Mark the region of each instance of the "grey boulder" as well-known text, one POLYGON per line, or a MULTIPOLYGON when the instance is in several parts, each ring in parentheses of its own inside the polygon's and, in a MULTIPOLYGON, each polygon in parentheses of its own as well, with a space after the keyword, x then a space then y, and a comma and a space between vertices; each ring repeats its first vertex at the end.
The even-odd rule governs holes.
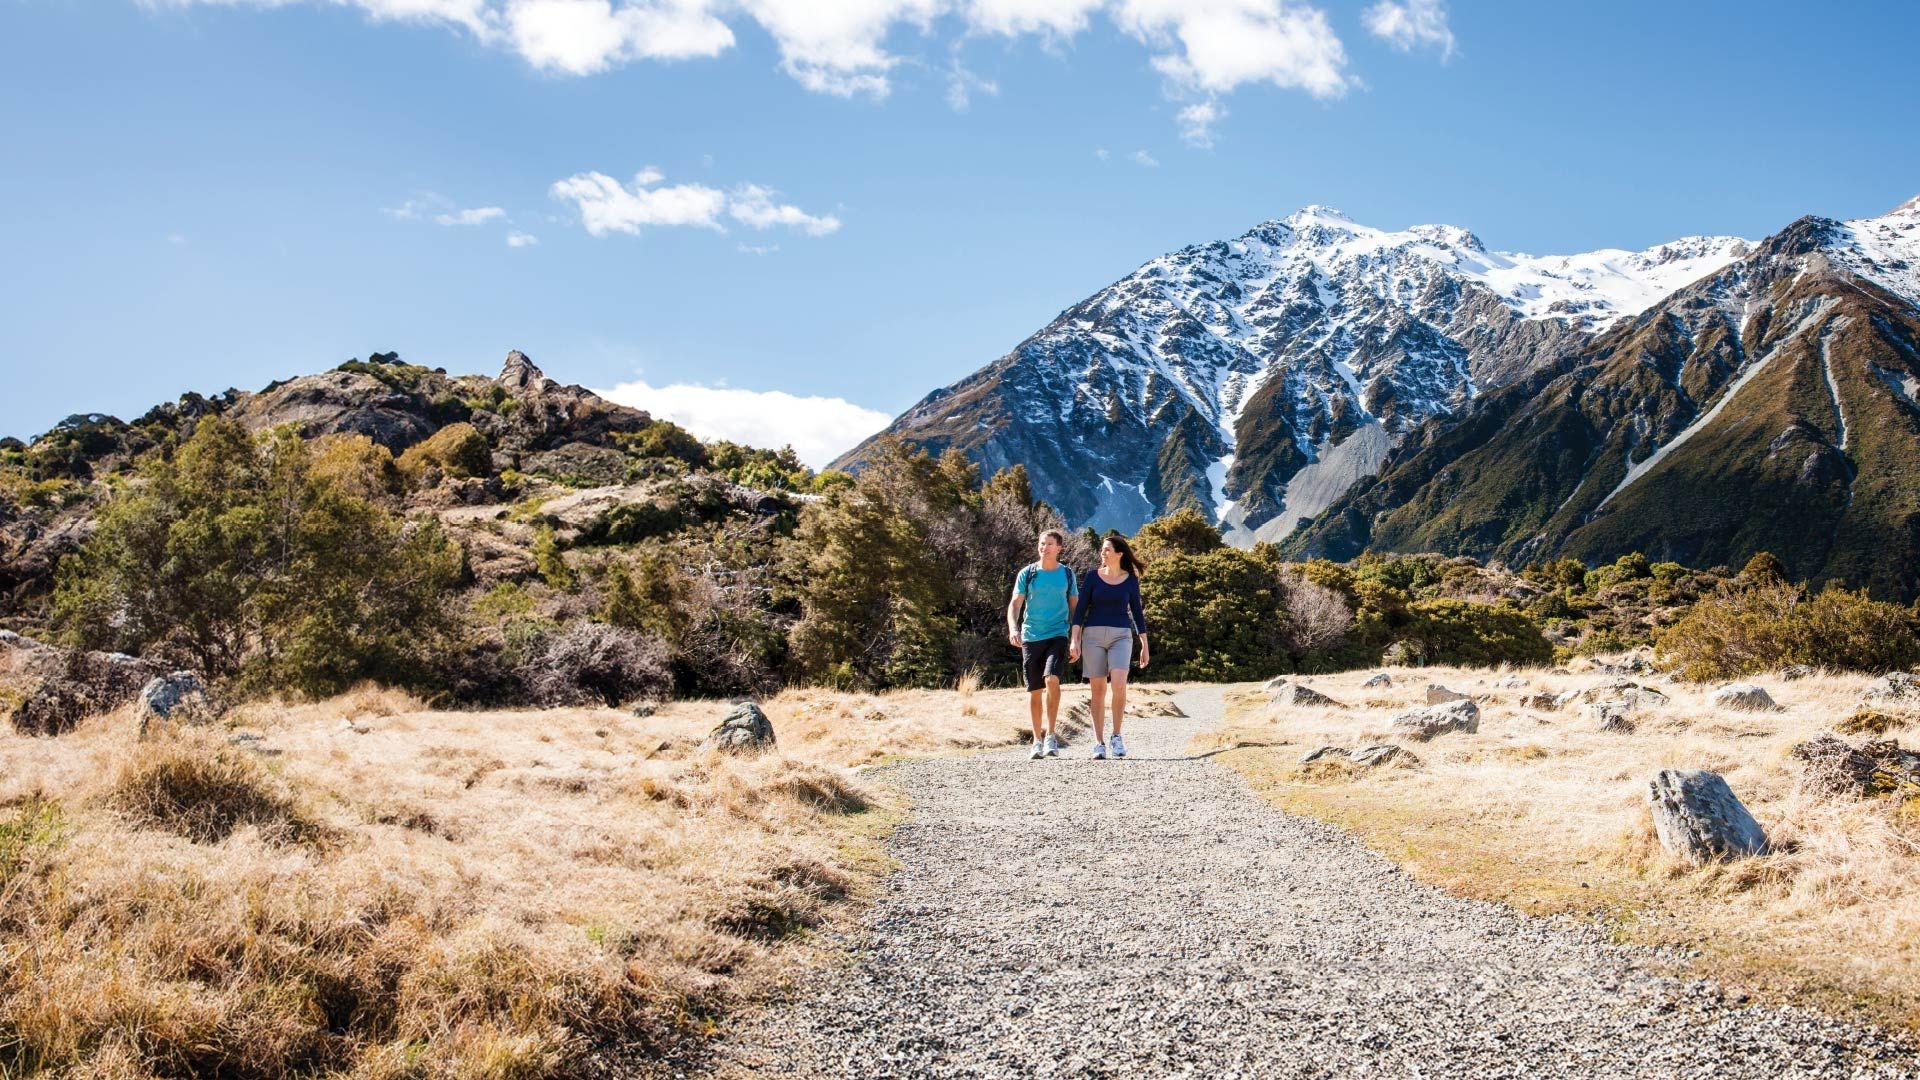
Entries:
POLYGON ((1362 688, 1369 689, 1387 687, 1391 687, 1394 683, 1389 673, 1381 672, 1370 677, 1362 683, 1362 688))
POLYGON ((1460 699, 1399 714, 1392 719, 1391 726, 1396 732, 1415 739, 1426 740, 1447 732, 1476 733, 1479 725, 1479 709, 1472 700, 1460 699))
POLYGON ((144 685, 139 694, 140 727, 143 734, 147 729, 149 722, 155 719, 183 719, 191 721, 209 718, 211 713, 210 703, 204 684, 196 673, 184 669, 153 678, 144 685))
POLYGON ((1718 773, 1704 770, 1668 770, 1659 771, 1650 783, 1647 798, 1660 844, 1670 854, 1696 864, 1761 854, 1767 847, 1764 831, 1718 773))
POLYGON ((1920 680, 1908 672, 1893 672, 1878 681, 1863 694, 1863 700, 1870 702, 1906 703, 1920 702, 1920 680))
POLYGON ((1426 689, 1425 696, 1428 704, 1436 704, 1464 700, 1468 700, 1468 695, 1452 690, 1439 684, 1429 684, 1426 689))
POLYGON ((751 752, 771 748, 775 743, 775 734, 770 721, 758 705, 752 702, 738 702, 710 734, 707 741, 709 747, 732 753, 751 752))
POLYGON ((1751 683, 1733 683, 1722 687, 1712 695, 1712 703, 1715 707, 1740 711, 1773 711, 1779 708, 1764 688, 1751 683))
POLYGON ((1309 687, 1292 683, 1283 682, 1277 686, 1268 685, 1273 692, 1272 704, 1299 707, 1327 707, 1344 708, 1343 704, 1309 687))

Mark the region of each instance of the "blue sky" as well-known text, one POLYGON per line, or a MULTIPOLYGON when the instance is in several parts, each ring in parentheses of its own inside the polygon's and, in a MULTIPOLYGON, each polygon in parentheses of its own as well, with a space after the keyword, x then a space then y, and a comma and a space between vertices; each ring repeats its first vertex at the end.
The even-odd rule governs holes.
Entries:
POLYGON ((0 434, 28 436, 77 411, 134 415, 185 390, 247 389, 383 349, 448 370, 494 372, 508 348, 521 348, 560 380, 613 388, 715 435, 801 445, 818 461, 925 394, 993 360, 1064 308, 1158 254, 1322 202, 1382 228, 1441 221, 1473 228, 1491 247, 1539 253, 1650 245, 1689 233, 1768 234, 1803 213, 1867 217, 1920 192, 1920 70, 1907 52, 1920 27, 1913 5, 1611 4, 1151 0, 0 0, 0 38, 13 46, 0 73, 0 288, 7 336, 0 434))

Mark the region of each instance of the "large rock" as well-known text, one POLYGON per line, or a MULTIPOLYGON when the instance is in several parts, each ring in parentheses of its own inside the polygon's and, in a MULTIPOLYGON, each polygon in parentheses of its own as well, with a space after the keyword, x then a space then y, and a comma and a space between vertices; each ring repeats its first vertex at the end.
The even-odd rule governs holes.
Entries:
POLYGON ((1394 683, 1389 673, 1381 672, 1370 677, 1362 683, 1362 688, 1369 689, 1391 687, 1394 683))
POLYGON ((530 454, 524 460, 522 467, 525 471, 584 486, 614 486, 622 484, 627 479, 627 459, 622 452, 614 448, 579 442, 570 442, 551 450, 530 454))
POLYGON ((1428 704, 1436 704, 1464 700, 1468 700, 1468 695, 1452 690, 1439 684, 1429 684, 1426 689, 1425 696, 1428 704))
POLYGON ((1894 671, 1878 681, 1863 694, 1863 701, 1899 704, 1911 704, 1920 703, 1920 680, 1910 673, 1894 671))
POLYGON ((1510 676, 1497 681, 1493 685, 1500 689, 1521 689, 1529 685, 1528 680, 1518 676, 1510 676))
POLYGON ((710 734, 707 741, 708 746, 731 753, 751 752, 772 748, 775 744, 775 733, 770 721, 758 705, 752 702, 738 702, 710 734))
POLYGON ((1391 726, 1396 732, 1410 738, 1426 740, 1447 732, 1476 733, 1479 725, 1479 709, 1472 700, 1463 699, 1402 713, 1392 719, 1391 726))
POLYGON ((1722 687, 1713 694, 1711 701, 1715 707, 1739 711, 1776 711, 1779 707, 1763 687, 1748 683, 1733 683, 1722 687))
POLYGON ((1630 715, 1633 710, 1623 701, 1614 700, 1592 703, 1588 705, 1589 712, 1597 722, 1597 730, 1604 732, 1623 734, 1632 734, 1637 728, 1630 715))
POLYGON ((1311 688, 1297 684, 1283 681, 1278 687, 1272 687, 1273 696, 1270 703, 1279 706, 1310 707, 1326 707, 1345 708, 1343 704, 1311 688))
POLYGON ((1418 768, 1422 762, 1405 748, 1392 744, 1377 744, 1355 749, 1326 745, 1308 753, 1301 760, 1302 765, 1335 760, 1348 762, 1358 767, 1371 769, 1394 763, 1406 768, 1418 768))
POLYGON ((1718 773, 1704 770, 1670 770, 1661 770, 1650 782, 1647 797, 1659 842, 1668 853, 1696 864, 1760 854, 1767 850, 1764 831, 1718 773))
POLYGON ((242 400, 231 412, 232 418, 250 430, 263 430, 294 422, 307 437, 347 433, 365 435, 396 453, 432 434, 438 425, 426 415, 427 403, 415 396, 396 389, 365 372, 336 370, 287 380, 242 400))

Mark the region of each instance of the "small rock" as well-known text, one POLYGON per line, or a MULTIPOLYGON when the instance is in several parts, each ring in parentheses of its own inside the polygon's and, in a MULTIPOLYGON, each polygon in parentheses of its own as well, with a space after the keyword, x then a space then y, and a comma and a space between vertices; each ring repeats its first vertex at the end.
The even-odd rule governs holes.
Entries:
POLYGON ((1352 760, 1358 765, 1371 768, 1396 763, 1406 767, 1418 767, 1421 763, 1417 757, 1403 747, 1392 744, 1379 744, 1362 748, 1352 753, 1352 760))
POLYGON ((707 741, 707 746, 733 753, 763 750, 775 745, 775 735, 771 723, 757 704, 749 701, 736 704, 723 720, 710 734, 707 741))
POLYGON ((1290 684, 1286 675, 1280 675, 1267 680, 1262 687, 1263 691, 1272 692, 1290 684))
POLYGON ((657 704, 650 702, 640 702, 632 710, 632 715, 638 718, 646 718, 655 715, 658 708, 657 704))
POLYGON ((1763 688, 1751 683, 1733 683, 1722 687, 1713 694, 1711 703, 1717 707, 1741 711, 1774 711, 1779 708, 1763 688))
POLYGON ((1784 681, 1795 681, 1813 675, 1814 671, 1810 666, 1802 664, 1793 664, 1781 669, 1778 676, 1784 681))
POLYGON ((1588 706, 1589 712, 1598 722, 1598 731, 1628 734, 1632 733, 1637 729, 1629 716, 1632 710, 1624 701, 1615 700, 1593 703, 1588 706))
POLYGON ((1370 677, 1362 683, 1362 687, 1367 689, 1389 687, 1393 686, 1393 681, 1389 673, 1381 672, 1370 677))
POLYGON ((1436 704, 1464 700, 1468 700, 1468 695, 1454 691, 1439 684, 1429 684, 1426 689, 1426 700, 1428 704, 1436 704))
POLYGON ((1345 708, 1343 704, 1311 688, 1293 683, 1283 682, 1277 687, 1268 686, 1275 691, 1271 704, 1284 706, 1307 707, 1328 707, 1345 708))
POLYGON ((1647 797, 1658 839, 1667 852, 1694 863, 1759 854, 1766 850, 1765 833, 1718 773, 1704 770, 1661 770, 1650 782, 1647 797))
POLYGON ((151 720, 180 718, 192 723, 211 719, 212 709, 204 685, 196 673, 184 669, 166 675, 158 676, 146 683, 139 693, 140 733, 145 734, 151 720))
POLYGON ((1391 720, 1391 726, 1411 738, 1426 740, 1450 731, 1473 733, 1478 731, 1479 709, 1472 700, 1462 699, 1429 706, 1397 715, 1391 720))
POLYGON ((1670 700, 1664 693, 1623 678, 1615 678, 1577 693, 1579 697, 1587 702, 1616 701, 1623 702, 1629 711, 1642 711, 1666 706, 1670 700))
POLYGON ((1345 748, 1329 745, 1323 745, 1303 756, 1300 761, 1302 765, 1335 757, 1350 759, 1352 754, 1345 748))
POLYGON ((1543 691, 1521 697, 1519 704, 1524 708, 1545 711, 1556 711, 1560 705, 1558 698, 1549 692, 1543 691))
POLYGON ((1523 688, 1529 685, 1528 680, 1517 676, 1510 676, 1497 681, 1493 684, 1496 688, 1507 689, 1516 689, 1523 688))

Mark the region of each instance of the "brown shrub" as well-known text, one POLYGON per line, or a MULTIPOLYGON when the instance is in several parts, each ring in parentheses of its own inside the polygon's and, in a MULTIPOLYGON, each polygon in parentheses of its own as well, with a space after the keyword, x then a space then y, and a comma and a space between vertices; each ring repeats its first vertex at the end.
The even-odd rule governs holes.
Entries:
POLYGON ((218 843, 243 826, 256 826, 274 842, 292 842, 317 838, 318 829, 298 813, 287 791, 243 751, 224 747, 205 739, 180 737, 125 765, 103 796, 104 802, 136 825, 158 829, 201 843, 218 843))

